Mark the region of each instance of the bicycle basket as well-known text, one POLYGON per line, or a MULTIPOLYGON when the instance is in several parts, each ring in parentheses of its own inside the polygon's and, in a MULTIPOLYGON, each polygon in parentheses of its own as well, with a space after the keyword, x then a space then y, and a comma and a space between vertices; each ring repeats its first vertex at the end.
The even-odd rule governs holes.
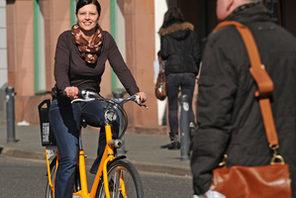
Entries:
POLYGON ((49 118, 48 113, 49 115, 50 100, 48 99, 44 100, 38 105, 38 106, 40 122, 41 138, 41 142, 42 146, 52 146, 56 145, 55 142, 55 141, 50 125, 49 118))

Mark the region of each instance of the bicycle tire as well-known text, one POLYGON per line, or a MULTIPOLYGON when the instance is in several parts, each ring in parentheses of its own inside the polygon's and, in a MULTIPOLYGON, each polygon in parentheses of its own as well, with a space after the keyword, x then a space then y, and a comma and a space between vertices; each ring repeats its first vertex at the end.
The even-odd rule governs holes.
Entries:
MULTIPOLYGON (((119 183, 119 179, 118 175, 121 174, 123 175, 124 183, 127 197, 130 198, 143 198, 144 196, 142 185, 142 183, 139 175, 138 172, 132 163, 126 160, 121 159, 113 161, 109 164, 107 168, 107 172, 109 184, 110 197, 123 198, 122 192, 119 189, 121 188, 119 183)), ((102 178, 98 186, 97 192, 96 194, 96 198, 105 198, 104 183, 103 178, 102 178)))

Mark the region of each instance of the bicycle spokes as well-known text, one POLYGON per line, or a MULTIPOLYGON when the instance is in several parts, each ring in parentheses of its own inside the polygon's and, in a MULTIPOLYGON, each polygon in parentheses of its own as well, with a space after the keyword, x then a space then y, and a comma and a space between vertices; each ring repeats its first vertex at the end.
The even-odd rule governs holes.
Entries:
POLYGON ((117 166, 111 173, 109 179, 109 183, 110 197, 118 198, 137 197, 135 193, 136 193, 136 191, 134 181, 128 170, 121 166, 117 166))
POLYGON ((109 184, 110 196, 112 193, 112 197, 127 198, 125 186, 123 174, 123 170, 119 169, 115 171, 114 176, 113 174, 111 178, 110 176, 109 184))

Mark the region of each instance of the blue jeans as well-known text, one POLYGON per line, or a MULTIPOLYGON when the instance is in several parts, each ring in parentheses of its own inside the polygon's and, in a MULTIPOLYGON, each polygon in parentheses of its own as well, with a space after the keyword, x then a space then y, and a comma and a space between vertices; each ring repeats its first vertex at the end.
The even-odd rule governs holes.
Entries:
MULTIPOLYGON (((83 118, 86 122, 88 124, 95 127, 101 127, 99 141, 98 152, 98 156, 92 168, 92 172, 96 172, 98 166, 104 150, 106 142, 105 136, 104 117, 104 109, 106 105, 105 103, 102 103, 97 100, 89 102, 80 102, 71 104, 69 99, 63 99, 58 100, 53 100, 51 106, 50 105, 49 117, 54 136, 59 150, 60 156, 59 164, 55 184, 55 198, 72 198, 75 171, 78 163, 78 139, 81 127, 81 121, 83 118)), ((116 121, 113 127, 117 128, 114 131, 118 132, 118 125, 116 121)))
POLYGON ((194 114, 192 108, 192 101, 195 85, 195 81, 196 75, 193 73, 172 73, 168 75, 167 74, 168 91, 167 89, 168 95, 168 100, 169 112, 168 110, 169 118, 170 134, 171 136, 178 135, 178 129, 179 125, 178 116, 178 102, 179 88, 181 88, 181 95, 185 94, 188 96, 189 108, 189 122, 193 122, 195 121, 194 114))

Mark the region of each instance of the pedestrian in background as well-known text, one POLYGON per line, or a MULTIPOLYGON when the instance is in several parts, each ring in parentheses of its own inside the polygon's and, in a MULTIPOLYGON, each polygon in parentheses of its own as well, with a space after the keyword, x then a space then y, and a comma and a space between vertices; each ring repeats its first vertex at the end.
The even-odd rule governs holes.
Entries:
MULTIPOLYGON (((249 166, 257 166, 270 164, 272 153, 268 146, 258 100, 254 95, 257 88, 256 84, 250 73, 250 63, 245 46, 240 35, 234 26, 227 26, 210 35, 207 42, 202 60, 203 64, 199 81, 199 90, 197 106, 197 114, 198 128, 193 139, 193 151, 191 159, 191 167, 193 175, 194 192, 198 195, 204 194, 211 189, 216 189, 212 184, 212 172, 223 159, 223 155, 227 153, 226 163, 228 167, 236 165, 249 166)), ((265 66, 274 84, 274 89, 271 99, 272 110, 279 139, 279 153, 284 157, 285 162, 289 164, 291 173, 293 197, 296 198, 296 149, 295 145, 296 141, 296 91, 296 65, 296 39, 288 32, 276 24, 272 22, 269 12, 264 6, 262 2, 257 0, 217 0, 216 10, 218 19, 236 21, 246 25, 251 31, 258 47, 262 62, 265 66)))
POLYGON ((165 70, 168 86, 167 95, 168 93, 168 104, 169 124, 170 130, 169 135, 170 139, 170 143, 162 146, 162 148, 175 149, 180 149, 180 142, 178 134, 179 133, 178 114, 178 96, 181 89, 181 94, 185 94, 188 96, 189 108, 189 120, 194 126, 195 120, 192 108, 192 101, 195 85, 196 76, 199 70, 200 54, 196 33, 194 31, 194 26, 190 23, 185 21, 183 15, 179 9, 175 7, 172 7, 165 13, 163 23, 159 31, 161 42, 161 48, 160 52, 162 60, 165 61, 165 70))

